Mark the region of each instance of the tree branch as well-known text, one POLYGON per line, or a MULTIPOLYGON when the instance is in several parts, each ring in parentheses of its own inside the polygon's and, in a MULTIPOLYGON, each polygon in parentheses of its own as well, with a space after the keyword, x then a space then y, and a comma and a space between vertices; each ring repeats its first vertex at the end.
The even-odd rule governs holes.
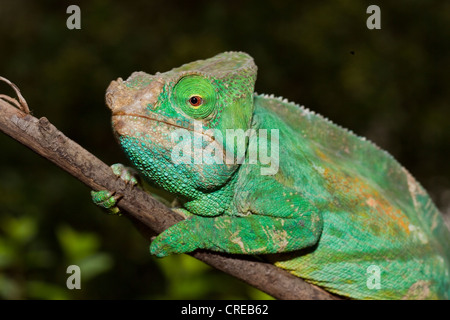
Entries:
MULTIPOLYGON (((48 121, 45 117, 38 119, 28 114, 28 107, 16 87, 20 102, 4 95, 0 95, 0 130, 58 166, 69 173, 95 191, 104 190, 114 191, 121 197, 117 205, 126 216, 151 230, 153 234, 161 232, 181 220, 182 218, 144 191, 138 188, 131 187, 115 176, 109 166, 104 163, 73 141, 68 138, 48 121), (19 110, 19 106, 23 111, 19 110)), ((216 253, 203 250, 197 250, 190 255, 261 290, 278 299, 338 299, 338 298, 269 263, 261 262, 250 256, 240 256, 216 253)), ((146 237, 150 237, 148 232, 146 237)))

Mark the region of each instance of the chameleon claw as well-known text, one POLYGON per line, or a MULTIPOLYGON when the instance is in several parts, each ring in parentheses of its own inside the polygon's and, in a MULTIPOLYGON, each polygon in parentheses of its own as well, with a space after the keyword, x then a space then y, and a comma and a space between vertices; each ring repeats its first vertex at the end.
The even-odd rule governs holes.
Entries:
POLYGON ((115 194, 115 192, 111 192, 107 190, 102 190, 100 191, 91 191, 91 193, 92 201, 98 206, 105 210, 107 214, 117 215, 121 215, 120 210, 117 206, 117 201, 123 196, 115 194))
POLYGON ((188 230, 191 226, 188 222, 187 224, 185 219, 177 224, 169 228, 152 240, 150 247, 150 253, 158 257, 165 257, 174 254, 179 254, 193 251, 199 248, 204 248, 201 238, 202 238, 202 234, 191 234, 188 236, 186 236, 188 230))
POLYGON ((123 164, 118 163, 116 164, 111 165, 111 168, 114 174, 119 178, 124 181, 128 184, 134 186, 138 184, 138 181, 137 176, 138 176, 137 172, 133 169, 129 167, 124 166, 123 164))
MULTIPOLYGON (((114 192, 111 192, 107 190, 102 190, 100 191, 91 191, 91 196, 94 203, 101 208, 108 214, 121 215, 120 209, 117 207, 117 203, 123 195, 119 195, 114 192)), ((111 168, 114 174, 128 185, 134 186, 139 184, 137 172, 133 169, 125 166, 122 164, 119 163, 111 165, 111 168)))

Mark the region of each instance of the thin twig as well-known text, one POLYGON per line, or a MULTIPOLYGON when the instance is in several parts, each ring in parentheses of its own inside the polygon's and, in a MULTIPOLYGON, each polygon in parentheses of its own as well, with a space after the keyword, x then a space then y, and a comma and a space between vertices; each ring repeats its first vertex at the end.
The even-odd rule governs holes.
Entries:
POLYGON ((0 77, 0 81, 3 81, 10 85, 14 90, 19 100, 19 103, 17 103, 17 100, 6 95, 1 94, 0 97, 1 98, 13 103, 14 104, 25 113, 30 114, 30 110, 26 101, 22 95, 19 88, 13 83, 9 80, 1 76, 0 77))

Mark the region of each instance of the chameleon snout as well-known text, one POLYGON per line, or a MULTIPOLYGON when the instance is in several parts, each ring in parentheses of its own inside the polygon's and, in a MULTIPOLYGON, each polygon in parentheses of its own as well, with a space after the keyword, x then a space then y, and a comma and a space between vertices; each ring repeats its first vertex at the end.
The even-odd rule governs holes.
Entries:
POLYGON ((148 76, 147 74, 140 72, 138 73, 134 73, 125 81, 121 78, 111 82, 106 92, 105 98, 108 108, 112 111, 113 115, 133 115, 137 116, 141 115, 145 116, 148 107, 153 109, 158 101, 158 97, 162 90, 164 85, 163 80, 158 78, 152 79, 143 79, 144 75, 148 76), (139 85, 131 85, 137 82, 139 85))
POLYGON ((115 89, 117 86, 118 81, 124 81, 120 78, 119 77, 116 81, 112 81, 108 87, 105 96, 105 100, 107 107, 113 111, 114 111, 114 94, 116 90, 115 89))
POLYGON ((135 72, 125 81, 121 78, 111 82, 106 92, 105 99, 106 103, 112 114, 112 122, 115 133, 119 136, 125 136, 132 135, 137 128, 145 132, 149 119, 153 118, 151 112, 155 107, 158 101, 158 98, 163 89, 164 81, 158 77, 151 76, 142 72, 135 72))

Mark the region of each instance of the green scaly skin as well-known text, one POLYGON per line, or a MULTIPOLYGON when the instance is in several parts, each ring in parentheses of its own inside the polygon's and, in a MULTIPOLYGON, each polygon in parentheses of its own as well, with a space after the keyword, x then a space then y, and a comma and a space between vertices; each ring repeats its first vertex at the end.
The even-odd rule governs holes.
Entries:
MULTIPOLYGON (((264 256, 276 265, 333 293, 358 299, 448 299, 450 295, 450 234, 439 212, 425 191, 406 170, 387 153, 376 146, 303 107, 272 96, 253 94, 257 69, 251 57, 241 52, 226 52, 209 59, 193 62, 167 72, 151 75, 136 71, 125 82, 121 79, 112 82, 107 90, 106 101, 113 114, 113 128, 118 141, 133 165, 144 178, 184 200, 182 209, 188 218, 160 234, 151 244, 150 253, 160 257, 202 248, 238 254, 278 254, 264 256), (176 143, 171 138, 172 131, 182 128, 194 131, 194 121, 200 122, 204 129, 218 129, 225 138, 227 129, 275 129, 279 130, 279 169, 275 175, 261 175, 261 168, 269 166, 259 162, 250 164, 248 156, 243 164, 175 164, 170 155, 176 143), (380 289, 374 289, 367 285, 370 265, 380 269, 380 289), (193 96, 202 98, 200 106, 194 106, 190 100, 193 96)), ((205 133, 202 148, 213 142, 236 155, 236 148, 205 133)), ((94 194, 95 202, 110 201, 111 193, 94 194)))

